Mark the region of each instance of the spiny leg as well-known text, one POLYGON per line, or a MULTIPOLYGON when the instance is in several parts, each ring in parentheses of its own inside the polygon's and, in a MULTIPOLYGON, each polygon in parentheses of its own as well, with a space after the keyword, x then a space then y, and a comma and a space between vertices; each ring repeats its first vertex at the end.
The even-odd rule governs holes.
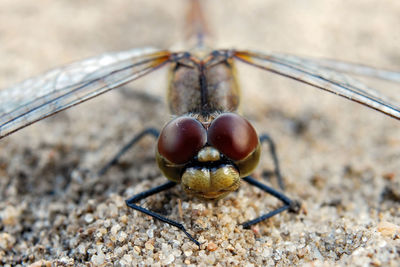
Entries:
POLYGON ((262 134, 259 138, 261 143, 266 142, 269 144, 269 148, 270 154, 272 158, 274 165, 274 173, 278 182, 278 184, 281 190, 284 191, 285 189, 285 185, 281 174, 280 169, 279 163, 276 151, 276 147, 271 137, 267 134, 262 134))
POLYGON ((176 227, 184 233, 185 233, 188 238, 197 245, 200 246, 200 243, 191 235, 187 232, 185 228, 182 224, 168 218, 152 211, 142 207, 135 204, 141 200, 146 198, 150 196, 174 187, 176 183, 171 181, 164 184, 135 195, 125 201, 127 205, 131 208, 141 212, 150 216, 156 219, 176 227))
POLYGON ((253 178, 249 176, 246 177, 242 179, 251 185, 254 186, 271 195, 282 201, 284 205, 281 207, 268 213, 254 219, 246 222, 242 224, 244 228, 248 228, 251 226, 267 219, 286 210, 288 210, 292 212, 298 212, 300 206, 298 202, 292 200, 282 193, 281 193, 274 189, 264 184, 259 182, 253 178))
MULTIPOLYGON (((188 233, 183 225, 173 220, 171 220, 159 214, 135 204, 135 203, 152 195, 156 194, 174 187, 176 183, 171 181, 164 184, 135 195, 125 201, 128 207, 134 209, 150 216, 161 221, 169 224, 176 227, 185 233, 191 241, 200 247, 200 243, 195 239, 188 233)), ((99 171, 99 175, 104 174, 109 168, 117 163, 120 157, 130 149, 134 145, 147 135, 153 135, 156 139, 159 135, 159 130, 152 128, 147 128, 140 133, 134 136, 127 144, 122 147, 118 153, 99 171)))
POLYGON ((159 135, 159 131, 157 129, 151 128, 147 128, 140 133, 134 136, 127 144, 122 147, 118 153, 116 153, 114 157, 99 171, 98 175, 103 175, 109 168, 117 163, 120 157, 124 154, 134 145, 147 135, 151 135, 155 137, 156 139, 159 135))

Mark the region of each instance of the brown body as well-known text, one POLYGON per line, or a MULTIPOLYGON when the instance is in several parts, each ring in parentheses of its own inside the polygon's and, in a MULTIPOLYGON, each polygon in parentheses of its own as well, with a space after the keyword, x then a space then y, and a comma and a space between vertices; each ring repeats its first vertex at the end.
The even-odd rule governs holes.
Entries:
POLYGON ((236 71, 232 56, 228 56, 223 50, 213 51, 205 47, 206 29, 198 1, 191 1, 187 25, 192 26, 189 30, 190 35, 197 43, 189 53, 178 53, 171 61, 167 99, 171 114, 177 116, 165 125, 159 136, 156 157, 158 165, 162 173, 170 180, 176 183, 180 183, 185 192, 201 198, 211 200, 220 199, 239 188, 241 178, 251 174, 258 163, 260 155, 260 148, 259 139, 256 132, 247 120, 238 115, 240 102, 240 91, 237 80, 236 71))
POLYGON ((170 180, 181 184, 184 190, 188 193, 204 199, 219 199, 239 188, 241 178, 250 174, 257 165, 260 155, 260 148, 258 136, 252 126, 243 118, 236 114, 239 108, 240 98, 240 92, 232 59, 220 53, 215 53, 198 47, 193 52, 182 55, 179 59, 175 60, 170 70, 168 98, 171 113, 177 117, 164 126, 158 140, 158 147, 156 153, 157 162, 163 174, 170 180))
POLYGON ((220 59, 210 56, 210 51, 198 50, 191 53, 190 57, 181 60, 173 64, 170 71, 170 76, 168 92, 168 99, 171 113, 175 115, 181 115, 191 113, 198 113, 205 115, 217 112, 234 112, 238 110, 240 99, 240 92, 236 77, 236 72, 232 59, 220 59))

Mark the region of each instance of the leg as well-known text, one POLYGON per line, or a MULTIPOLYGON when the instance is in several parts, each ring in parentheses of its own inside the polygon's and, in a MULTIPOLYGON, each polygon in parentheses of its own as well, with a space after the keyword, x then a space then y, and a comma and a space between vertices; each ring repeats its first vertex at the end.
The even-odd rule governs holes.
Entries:
POLYGON ((140 133, 134 136, 127 144, 123 146, 121 150, 99 171, 98 175, 103 175, 109 168, 117 163, 120 157, 145 136, 147 135, 151 135, 155 137, 156 139, 159 135, 159 131, 153 128, 147 128, 140 133))
POLYGON ((253 225, 258 223, 269 218, 286 210, 288 210, 292 212, 298 212, 299 208, 299 203, 288 198, 288 197, 272 188, 257 181, 253 178, 249 176, 242 178, 242 179, 252 185, 273 196, 282 201, 284 205, 281 207, 268 213, 261 216, 252 220, 246 222, 242 224, 244 228, 248 228, 253 225))
POLYGON ((193 236, 188 233, 183 225, 175 221, 142 207, 135 204, 141 200, 146 198, 157 193, 164 191, 173 187, 177 184, 176 183, 171 181, 151 189, 133 196, 125 201, 128 207, 129 207, 136 210, 148 215, 156 219, 176 227, 185 233, 189 239, 197 245, 200 246, 200 244, 193 236))
POLYGON ((261 143, 266 142, 268 142, 269 146, 270 153, 274 163, 275 169, 274 168, 274 173, 278 182, 278 184, 281 190, 284 191, 285 189, 285 187, 283 179, 280 171, 279 162, 277 156, 275 145, 270 136, 266 134, 262 134, 260 137, 260 141, 261 143))

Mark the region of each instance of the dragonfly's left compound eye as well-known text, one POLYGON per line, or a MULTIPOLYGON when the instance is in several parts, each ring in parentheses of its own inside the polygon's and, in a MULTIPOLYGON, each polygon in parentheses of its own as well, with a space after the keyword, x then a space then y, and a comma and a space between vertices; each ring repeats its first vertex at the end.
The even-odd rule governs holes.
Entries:
POLYGON ((249 154, 255 150, 258 145, 259 141, 256 131, 248 121, 239 115, 232 113, 224 113, 216 118, 212 123, 208 130, 208 141, 218 150, 233 160, 237 161, 245 159, 249 154))
POLYGON ((208 130, 208 142, 219 151, 234 161, 240 173, 240 178, 249 175, 256 167, 259 161, 260 155, 260 147, 258 135, 253 127, 245 118, 233 113, 224 113, 220 115, 213 121, 208 130))

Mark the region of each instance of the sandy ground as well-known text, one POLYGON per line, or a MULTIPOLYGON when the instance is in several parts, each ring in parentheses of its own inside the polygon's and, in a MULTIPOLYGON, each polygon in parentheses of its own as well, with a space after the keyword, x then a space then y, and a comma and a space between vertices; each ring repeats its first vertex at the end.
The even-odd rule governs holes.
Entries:
MULTIPOLYGON (((161 127, 169 118, 164 100, 165 83, 163 71, 28 127, 0 141, 0 264, 6 266, 41 264, 58 266, 95 265, 141 265, 258 266, 262 265, 343 266, 398 266, 400 259, 400 125, 398 121, 335 96, 247 67, 239 66, 240 80, 243 87, 243 111, 259 132, 267 132, 274 137, 287 187, 286 194, 302 202, 303 208, 299 215, 284 213, 249 230, 242 230, 241 223, 277 206, 277 201, 244 183, 239 191, 215 203, 206 203, 188 197, 178 188, 148 199, 142 204, 183 223, 202 244, 200 250, 178 230, 127 208, 123 199, 164 182, 154 162, 154 140, 147 138, 123 157, 120 164, 101 177, 95 173, 134 134, 149 126, 161 127)), ((185 1, 100 1, 2 0, 0 4, 0 88, 5 88, 27 77, 37 75, 50 68, 104 52, 147 46, 164 48, 177 47, 182 37, 182 21, 185 1)), ((249 1, 231 0, 227 1, 208 1, 207 11, 215 38, 215 46, 223 48, 248 48, 338 59, 400 70, 400 4, 398 0, 317 1, 249 1)), ((398 94, 399 85, 384 82, 370 81, 374 87, 386 89, 385 94, 398 94)), ((256 177, 273 166, 265 152, 262 162, 256 172, 256 177)))

